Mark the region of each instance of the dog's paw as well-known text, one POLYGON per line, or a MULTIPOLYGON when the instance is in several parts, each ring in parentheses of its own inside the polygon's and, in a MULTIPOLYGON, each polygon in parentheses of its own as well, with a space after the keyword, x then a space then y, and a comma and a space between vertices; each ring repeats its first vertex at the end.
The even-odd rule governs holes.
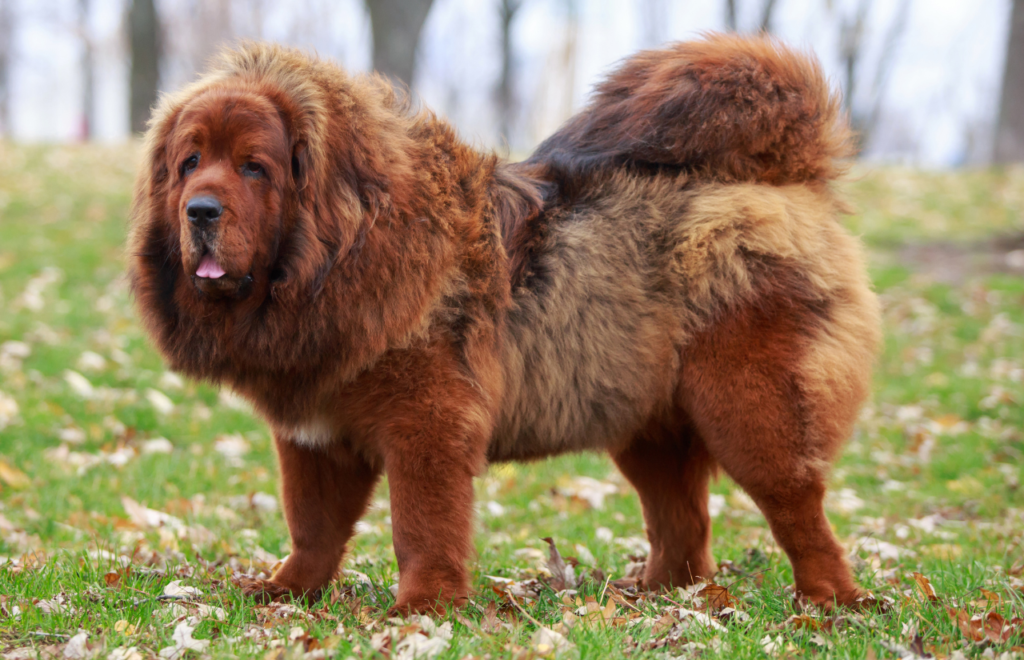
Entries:
POLYGON ((275 583, 269 580, 240 576, 232 580, 241 590, 243 595, 261 604, 268 604, 274 602, 281 602, 293 599, 294 595, 291 589, 275 583))
POLYGON ((795 599, 795 605, 800 609, 807 607, 817 608, 823 611, 828 612, 840 607, 855 609, 870 607, 865 592, 856 588, 850 588, 839 590, 833 590, 829 589, 819 590, 815 593, 797 592, 795 599))
POLYGON ((411 615, 424 614, 433 617, 445 617, 454 610, 464 608, 469 602, 468 597, 458 597, 451 600, 443 600, 426 598, 414 599, 397 603, 387 611, 387 617, 407 617, 411 615))

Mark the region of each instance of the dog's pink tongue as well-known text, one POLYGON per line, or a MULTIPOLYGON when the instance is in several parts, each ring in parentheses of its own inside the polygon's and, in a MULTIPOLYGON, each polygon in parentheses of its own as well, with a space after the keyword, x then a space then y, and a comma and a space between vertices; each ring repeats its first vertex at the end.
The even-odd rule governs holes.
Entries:
POLYGON ((225 272, 217 263, 212 255, 205 255, 202 259, 196 273, 199 277, 215 279, 224 276, 225 272))

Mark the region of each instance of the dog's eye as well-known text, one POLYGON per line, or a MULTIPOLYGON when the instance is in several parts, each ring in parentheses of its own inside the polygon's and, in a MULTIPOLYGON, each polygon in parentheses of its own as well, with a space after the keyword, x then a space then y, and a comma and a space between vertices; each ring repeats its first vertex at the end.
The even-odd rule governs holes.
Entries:
POLYGON ((244 164, 243 169, 244 174, 253 177, 261 177, 264 173, 264 169, 258 162, 250 161, 244 164))
POLYGON ((199 161, 199 153, 192 155, 186 159, 183 163, 181 167, 181 171, 184 176, 190 173, 195 170, 198 165, 199 161))

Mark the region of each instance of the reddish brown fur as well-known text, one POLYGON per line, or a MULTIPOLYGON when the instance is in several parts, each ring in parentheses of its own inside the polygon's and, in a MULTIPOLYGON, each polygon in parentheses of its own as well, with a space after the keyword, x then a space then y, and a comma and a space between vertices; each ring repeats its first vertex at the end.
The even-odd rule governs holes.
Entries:
POLYGON ((628 59, 599 89, 591 105, 543 145, 527 163, 511 166, 466 147, 446 124, 425 111, 414 115, 383 79, 351 77, 333 66, 284 49, 253 44, 231 53, 199 82, 162 102, 147 137, 147 161, 136 186, 131 232, 131 279, 144 323, 173 369, 232 387, 252 402, 274 430, 293 554, 272 580, 247 588, 259 598, 316 592, 335 577, 346 544, 382 471, 389 476, 395 549, 401 575, 396 609, 419 612, 466 600, 470 588, 466 566, 472 547, 472 479, 491 461, 528 459, 584 449, 607 450, 640 494, 652 547, 645 577, 650 586, 686 584, 713 575, 707 481, 719 465, 752 495, 794 565, 798 591, 818 603, 853 602, 858 592, 822 510, 825 476, 866 394, 878 332, 877 312, 857 245, 834 220, 841 206, 827 186, 848 150, 846 127, 815 63, 768 40, 717 36, 628 59), (224 212, 206 229, 186 217, 190 199, 217 197, 224 212), (200 260, 213 258, 227 274, 220 279, 197 276, 200 260))

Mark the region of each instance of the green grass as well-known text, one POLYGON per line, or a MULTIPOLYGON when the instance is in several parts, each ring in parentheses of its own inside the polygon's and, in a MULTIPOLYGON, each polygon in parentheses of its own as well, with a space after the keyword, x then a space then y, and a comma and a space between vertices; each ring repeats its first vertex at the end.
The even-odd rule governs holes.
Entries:
MULTIPOLYGON (((749 621, 715 614, 721 628, 661 618, 668 608, 702 609, 690 594, 619 599, 608 622, 565 624, 576 603, 539 582, 537 597, 509 599, 489 575, 524 585, 547 574, 545 537, 552 536, 563 555, 578 557, 579 595, 606 603, 612 592, 596 569, 612 579, 624 576, 632 556, 643 554, 643 525, 638 499, 606 459, 595 455, 570 456, 535 464, 494 467, 477 483, 479 515, 473 606, 451 620, 452 638, 440 657, 536 657, 550 650, 539 643, 535 621, 564 633, 572 646, 562 654, 577 658, 690 656, 717 657, 799 656, 894 657, 900 646, 944 657, 1006 652, 1024 647, 1020 625, 1005 643, 971 642, 948 612, 997 613, 1007 620, 1024 616, 1024 301, 1024 279, 1007 275, 972 275, 954 283, 934 281, 897 256, 899 247, 914 241, 974 242, 1024 229, 1024 170, 930 173, 858 170, 845 188, 857 213, 847 221, 871 249, 874 279, 884 305, 886 340, 871 400, 833 476, 829 518, 854 557, 858 579, 889 606, 835 617, 816 612, 795 619, 790 567, 748 499, 723 477, 712 489, 726 504, 714 521, 714 553, 723 569, 718 577, 749 621), (591 477, 613 491, 597 509, 579 495, 578 475, 591 477), (924 597, 912 574, 927 576, 939 600, 924 597)), ((266 571, 290 550, 281 511, 270 507, 278 481, 269 435, 264 425, 212 387, 169 376, 136 322, 122 274, 121 253, 136 155, 129 147, 0 147, 0 427, 0 652, 76 654, 72 637, 86 632, 84 655, 102 657, 133 646, 141 657, 156 657, 184 621, 212 656, 299 658, 307 650, 332 657, 373 656, 386 636, 396 648, 416 633, 383 618, 397 576, 384 483, 344 566, 369 577, 369 585, 351 572, 315 606, 280 610, 245 603, 230 578, 240 573, 266 571), (134 501, 174 518, 153 528, 130 511, 134 501), (203 592, 188 602, 160 598, 172 580, 203 592), (248 449, 234 458, 217 449, 225 436, 234 445, 248 449), (77 392, 69 369, 89 380, 91 396, 77 392), (169 440, 171 453, 145 453, 157 437, 169 440), (174 407, 163 411, 153 390, 167 396, 174 407), (222 620, 199 605, 222 608, 222 620)))

